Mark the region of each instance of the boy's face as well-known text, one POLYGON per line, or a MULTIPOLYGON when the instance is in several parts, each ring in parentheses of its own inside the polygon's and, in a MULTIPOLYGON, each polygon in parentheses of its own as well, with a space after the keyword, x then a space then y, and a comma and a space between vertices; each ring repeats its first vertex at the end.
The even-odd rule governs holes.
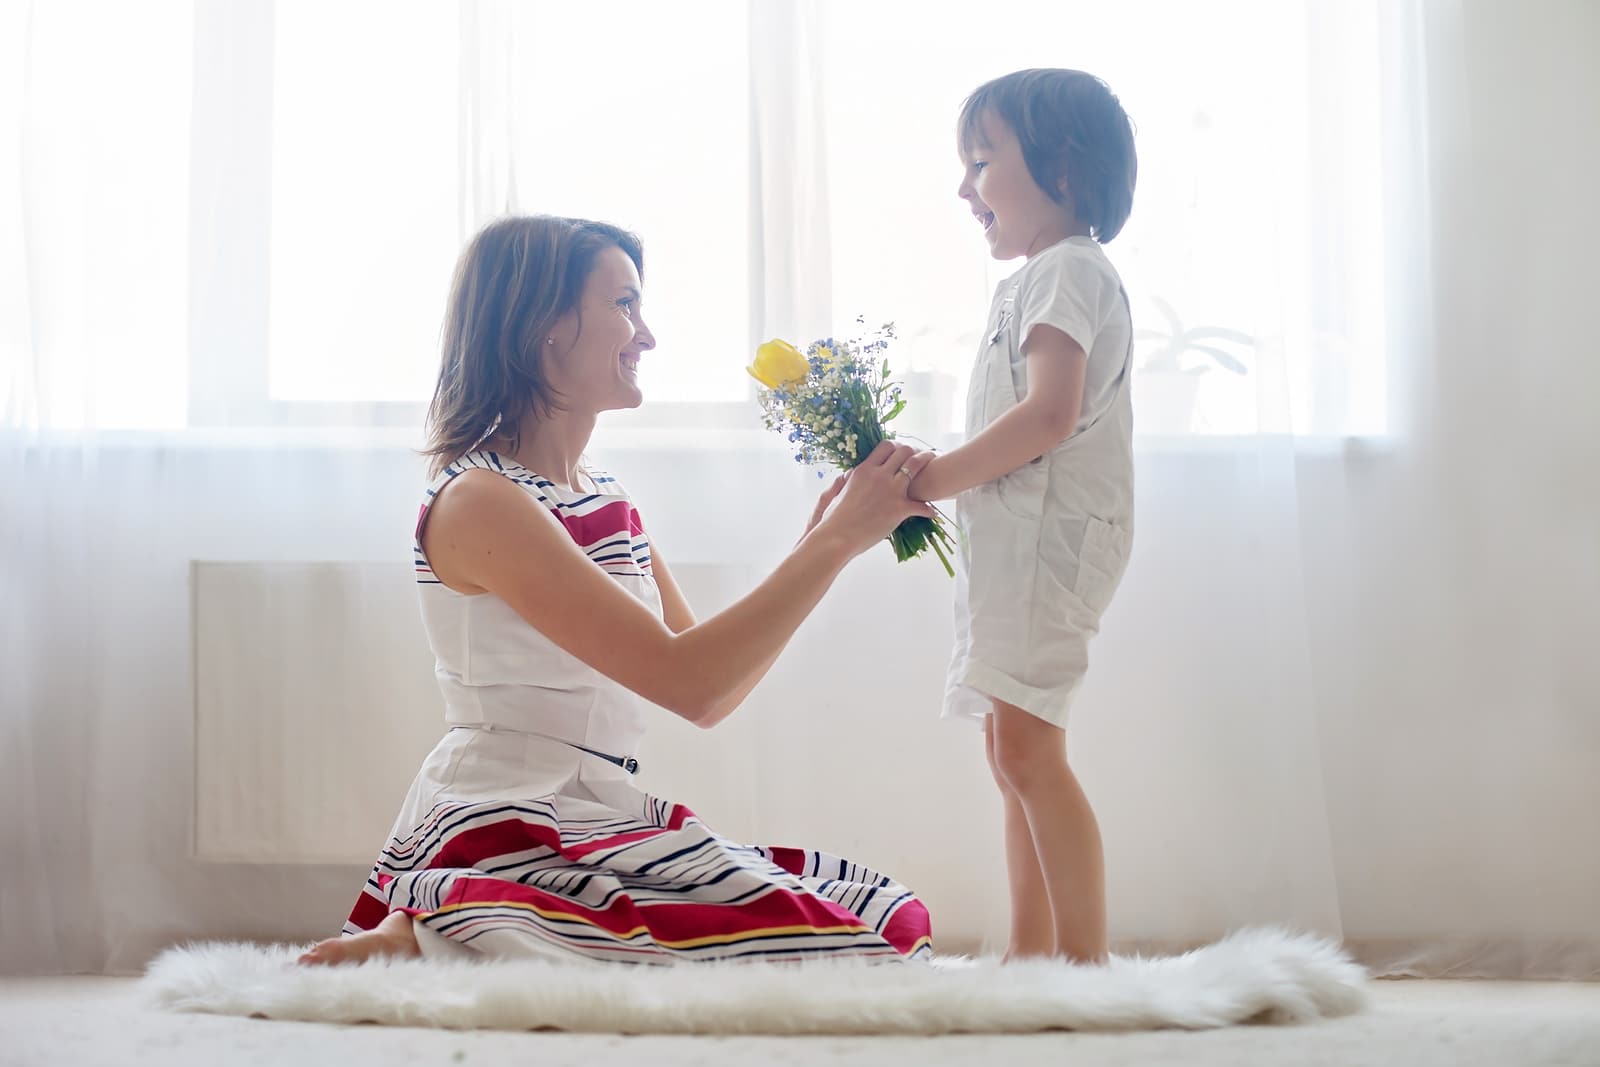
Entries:
POLYGON ((982 115, 972 144, 958 150, 965 173, 957 194, 965 200, 982 226, 993 257, 1002 261, 1034 254, 1068 237, 1073 231, 1070 207, 1053 199, 1035 183, 1027 167, 1018 140, 1009 125, 992 114, 982 115))

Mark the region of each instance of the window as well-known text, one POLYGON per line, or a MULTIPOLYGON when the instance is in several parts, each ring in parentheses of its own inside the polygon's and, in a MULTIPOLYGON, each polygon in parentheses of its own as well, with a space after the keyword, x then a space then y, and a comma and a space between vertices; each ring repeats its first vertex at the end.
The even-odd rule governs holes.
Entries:
POLYGON ((265 252, 268 266, 268 397, 275 402, 417 402, 430 396, 438 361, 438 340, 451 271, 462 240, 458 230, 458 16, 454 7, 421 0, 385 0, 380 4, 278 0, 274 5, 271 93, 269 225, 265 252))
POLYGON ((456 8, 424 2, 323 4, 304 0, 280 0, 273 6, 269 212, 264 241, 241 251, 264 259, 268 298, 265 382, 270 422, 336 419, 351 405, 405 404, 404 419, 431 393, 450 274, 461 246, 481 220, 461 208, 474 181, 499 181, 515 210, 602 218, 636 230, 646 242, 647 316, 662 345, 641 367, 642 384, 653 401, 744 401, 747 388, 739 367, 749 347, 748 46, 743 3, 713 4, 689 22, 678 8, 632 0, 599 9, 546 5, 505 11, 498 40, 475 38, 456 8), (478 71, 463 71, 461 55, 506 72, 506 82, 485 94, 478 71), (488 148, 463 166, 469 145, 488 148), (496 120, 501 129, 464 131, 496 120))
POLYGON ((647 314, 661 346, 641 367, 646 423, 697 427, 753 423, 745 364, 768 301, 761 267, 789 254, 795 276, 817 279, 837 333, 861 317, 898 324, 894 357, 911 393, 906 426, 928 437, 958 429, 968 369, 994 286, 1017 265, 993 263, 956 189, 954 122, 962 97, 987 78, 1028 65, 1078 66, 1106 77, 1136 122, 1141 172, 1133 219, 1107 251, 1124 275, 1139 335, 1134 393, 1140 431, 1167 434, 1381 434, 1387 425, 1378 3, 1148 0, 1118 5, 1052 0, 998 0, 983 9, 934 0, 821 1, 791 25, 758 0, 713 0, 690 7, 629 0, 593 5, 286 0, 204 2, 133 14, 112 3, 34 7, 28 25, 31 81, 0 81, 0 117, 24 145, 23 168, 0 176, 27 220, 30 255, 0 248, 0 274, 30 292, 18 330, 0 323, 11 386, 51 426, 417 425, 432 385, 449 276, 462 242, 503 209, 597 216, 636 229, 646 242, 647 314), (761 198, 792 161, 772 159, 770 115, 754 138, 757 81, 787 77, 797 122, 813 123, 780 145, 812 169, 791 184, 803 212, 761 198), (816 264, 771 242, 777 215, 830 251, 816 264))
POLYGON ((825 51, 836 313, 897 322, 913 400, 928 430, 958 425, 968 371, 995 285, 1019 265, 993 263, 967 208, 956 196, 955 118, 966 94, 991 77, 1030 66, 1063 66, 1091 70, 1108 80, 1135 122, 1140 175, 1133 216, 1107 251, 1125 279, 1137 331, 1136 424, 1143 433, 1370 433, 1384 429, 1378 75, 1373 12, 1353 3, 1313 24, 1308 6, 1269 0, 1231 0, 1225 3, 994 3, 975 21, 969 6, 892 3, 830 5, 825 51))

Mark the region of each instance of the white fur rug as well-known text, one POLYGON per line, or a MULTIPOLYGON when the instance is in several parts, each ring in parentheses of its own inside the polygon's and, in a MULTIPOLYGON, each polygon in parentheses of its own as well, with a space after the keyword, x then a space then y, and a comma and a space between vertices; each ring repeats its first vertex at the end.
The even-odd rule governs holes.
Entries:
POLYGON ((701 964, 667 967, 421 958, 315 968, 295 965, 298 947, 209 942, 169 949, 149 965, 142 986, 157 1004, 175 1010, 308 1021, 472 1029, 701 1034, 919 1034, 1056 1030, 1206 1029, 1248 1022, 1292 1022, 1353 1013, 1366 1004, 1365 973, 1331 941, 1269 929, 1251 929, 1181 956, 1150 959, 1116 957, 1102 968, 1039 960, 1001 966, 997 961, 948 958, 928 964, 701 964))

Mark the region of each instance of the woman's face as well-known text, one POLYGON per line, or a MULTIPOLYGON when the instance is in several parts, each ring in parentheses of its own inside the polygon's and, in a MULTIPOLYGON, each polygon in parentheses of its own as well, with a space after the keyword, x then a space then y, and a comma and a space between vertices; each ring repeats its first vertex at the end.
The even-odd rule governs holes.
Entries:
POLYGON ((610 245, 597 258, 576 309, 558 321, 551 333, 547 363, 547 377, 564 410, 592 413, 640 406, 643 396, 636 377, 640 356, 655 347, 655 340, 642 316, 642 283, 632 259, 620 248, 610 245))

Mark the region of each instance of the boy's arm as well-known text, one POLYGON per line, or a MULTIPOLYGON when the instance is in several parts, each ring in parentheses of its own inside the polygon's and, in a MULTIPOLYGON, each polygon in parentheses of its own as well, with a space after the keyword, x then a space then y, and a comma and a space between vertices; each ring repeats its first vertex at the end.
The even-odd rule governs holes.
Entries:
POLYGON ((1077 425, 1082 405, 1087 357, 1080 345, 1054 326, 1040 324, 1033 326, 1023 344, 1028 382, 1027 394, 1020 403, 962 445, 929 461, 907 489, 913 499, 928 501, 951 498, 968 489, 990 482, 1042 456, 1070 436, 1077 425))

